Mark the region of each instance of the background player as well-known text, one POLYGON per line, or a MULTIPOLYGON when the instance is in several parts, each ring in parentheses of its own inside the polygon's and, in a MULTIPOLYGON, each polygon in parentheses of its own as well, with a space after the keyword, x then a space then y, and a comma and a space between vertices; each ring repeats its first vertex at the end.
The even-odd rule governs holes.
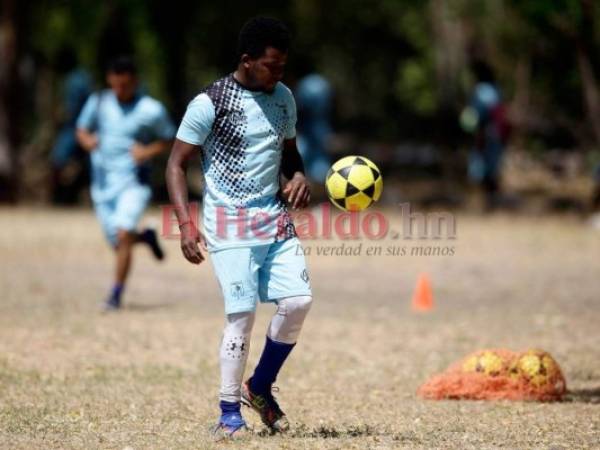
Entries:
POLYGON ((476 79, 476 83, 471 96, 469 108, 475 115, 475 136, 474 149, 470 156, 469 167, 469 176, 481 185, 486 195, 486 209, 491 210, 501 204, 500 191, 500 184, 502 161, 506 144, 510 133, 510 126, 507 116, 506 106, 502 100, 501 92, 496 82, 495 74, 490 65, 483 61, 477 60, 472 63, 471 68, 476 79))
POLYGON ((280 82, 283 76, 290 39, 288 29, 278 20, 267 18, 253 18, 240 31, 238 49, 239 64, 235 72, 213 83, 191 102, 179 128, 167 168, 167 181, 171 198, 176 208, 181 234, 181 248, 187 260, 198 265, 204 258, 198 244, 209 251, 225 301, 226 323, 220 350, 221 380, 220 398, 221 416, 215 432, 220 436, 230 436, 246 427, 240 412, 241 399, 261 415, 262 421, 274 431, 285 431, 290 425, 271 393, 272 383, 295 344, 312 300, 305 263, 294 228, 281 195, 295 208, 307 206, 310 196, 301 158, 296 147, 296 106, 290 90, 280 82), (252 377, 241 386, 258 299, 262 302, 276 302, 277 310, 269 326, 264 350, 252 377), (185 173, 186 161, 201 147, 205 180, 203 211, 204 234, 199 232, 189 214, 185 173), (280 172, 289 180, 280 192, 280 172))
POLYGON ((149 160, 167 149, 175 131, 166 111, 160 102, 138 91, 137 69, 129 57, 119 57, 110 63, 107 73, 107 81, 110 89, 91 95, 77 120, 77 137, 81 146, 91 154, 91 165, 92 177, 91 194, 97 216, 107 238, 116 251, 116 270, 113 288, 104 306, 107 310, 118 309, 121 305, 121 297, 130 269, 133 245, 141 242, 149 245, 157 259, 163 259, 163 254, 153 230, 137 231, 138 223, 151 197, 151 189, 149 185, 149 160))

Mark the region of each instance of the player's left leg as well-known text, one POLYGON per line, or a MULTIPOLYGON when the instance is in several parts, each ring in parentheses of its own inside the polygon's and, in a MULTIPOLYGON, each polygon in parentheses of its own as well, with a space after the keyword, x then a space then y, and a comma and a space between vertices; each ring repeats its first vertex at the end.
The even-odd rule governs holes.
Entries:
POLYGON ((154 237, 154 243, 157 244, 156 237, 153 231, 145 231, 140 234, 137 230, 138 223, 151 197, 150 187, 142 185, 133 185, 122 191, 116 199, 116 207, 112 219, 112 224, 116 232, 115 248, 116 252, 116 264, 114 284, 111 294, 105 305, 105 309, 118 309, 121 305, 121 297, 130 272, 133 248, 137 243, 144 242, 154 237))
POLYGON ((283 298, 279 300, 276 311, 271 321, 267 332, 265 348, 253 375, 251 385, 252 391, 258 393, 267 393, 271 391, 271 386, 275 381, 278 373, 289 354, 295 346, 303 324, 312 304, 312 297, 308 295, 283 298))
POLYGON ((242 388, 242 394, 244 402, 260 414, 262 421, 274 431, 287 431, 289 427, 289 421, 272 394, 272 386, 276 379, 278 374, 287 358, 295 346, 303 323, 312 303, 312 296, 296 296, 282 299, 278 301, 277 311, 272 319, 268 329, 265 346, 260 359, 255 369, 253 376, 245 382, 242 388))
POLYGON ((298 239, 291 239, 284 242, 274 244, 261 268, 261 301, 276 301, 277 309, 270 323, 267 333, 265 347, 252 377, 243 385, 242 394, 245 402, 261 415, 262 422, 275 431, 286 431, 289 427, 289 422, 273 396, 271 390, 279 372, 296 343, 301 329, 312 303, 312 296, 303 253, 298 239))

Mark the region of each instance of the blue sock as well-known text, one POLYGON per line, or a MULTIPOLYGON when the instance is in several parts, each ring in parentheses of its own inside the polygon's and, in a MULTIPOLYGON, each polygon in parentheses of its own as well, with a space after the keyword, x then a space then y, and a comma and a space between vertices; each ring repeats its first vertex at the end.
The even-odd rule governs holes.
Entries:
POLYGON ((260 394, 266 394, 270 392, 272 384, 274 383, 279 372, 285 361, 296 344, 287 344, 274 341, 267 336, 264 349, 258 364, 250 381, 250 390, 255 393, 260 394))
POLYGON ((121 299, 121 295, 124 288, 124 284, 115 284, 112 289, 110 298, 110 302, 117 304, 119 304, 121 299))
POLYGON ((240 403, 238 402, 234 402, 220 401, 219 405, 221 410, 223 416, 224 415, 234 413, 240 413, 240 403))

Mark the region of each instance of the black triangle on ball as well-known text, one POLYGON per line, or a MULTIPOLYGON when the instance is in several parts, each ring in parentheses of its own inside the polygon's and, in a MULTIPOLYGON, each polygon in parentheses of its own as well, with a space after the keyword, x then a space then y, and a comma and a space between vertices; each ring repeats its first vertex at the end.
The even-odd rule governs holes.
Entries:
POLYGON ((373 174, 374 180, 375 182, 380 176, 380 175, 378 171, 371 167, 371 170, 373 174))
POLYGON ((339 170, 338 171, 338 172, 343 178, 347 180, 349 176, 352 166, 347 166, 339 170))
POLYGON ((339 207, 345 210, 346 209, 345 204, 345 199, 332 199, 333 202, 339 207))
POLYGON ((373 185, 372 183, 369 187, 362 191, 365 194, 371 198, 373 198, 375 187, 374 183, 373 185))
POLYGON ((346 197, 348 197, 361 191, 352 184, 353 183, 348 182, 346 188, 346 197))
POLYGON ((369 165, 360 157, 356 157, 354 163, 352 164, 359 165, 369 165))

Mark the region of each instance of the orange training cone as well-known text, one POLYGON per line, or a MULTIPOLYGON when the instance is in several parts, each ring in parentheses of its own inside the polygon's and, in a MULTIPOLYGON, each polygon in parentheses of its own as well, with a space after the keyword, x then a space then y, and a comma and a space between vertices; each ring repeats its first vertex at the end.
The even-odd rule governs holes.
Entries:
POLYGON ((415 311, 424 312, 432 310, 434 307, 433 295, 432 293, 431 284, 428 275, 424 273, 419 275, 415 289, 412 301, 412 309, 415 311))

